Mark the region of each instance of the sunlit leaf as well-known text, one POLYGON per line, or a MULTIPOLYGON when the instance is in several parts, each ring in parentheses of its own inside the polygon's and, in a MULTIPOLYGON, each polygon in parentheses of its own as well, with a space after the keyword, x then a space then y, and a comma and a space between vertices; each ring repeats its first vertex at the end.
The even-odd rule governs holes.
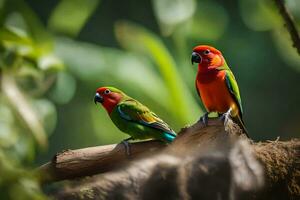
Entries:
POLYGON ((12 27, 5 27, 2 29, 0 29, 0 45, 3 45, 7 50, 8 51, 16 52, 18 55, 35 60, 36 61, 36 65, 42 70, 50 70, 55 71, 63 69, 63 63, 54 55, 48 52, 41 49, 42 47, 39 46, 32 41, 24 31, 18 28, 12 27))
POLYGON ((20 14, 23 18, 25 22, 27 27, 28 33, 37 45, 41 54, 45 52, 49 52, 53 48, 52 37, 50 33, 46 30, 43 24, 40 20, 39 18, 27 4, 22 0, 18 0, 17 3, 15 0, 12 2, 15 2, 14 8, 16 12, 20 13, 20 14))
POLYGON ((14 131, 14 126, 15 126, 13 113, 10 108, 1 101, 0 102, 0 117, 1 115, 0 122, 0 147, 8 147, 12 145, 16 142, 18 137, 17 136, 15 129, 14 131))
POLYGON ((62 61, 55 56, 56 55, 51 54, 47 54, 42 56, 38 59, 38 67, 43 70, 49 70, 53 71, 62 70, 64 65, 63 65, 62 61))
POLYGON ((25 96, 24 95, 20 90, 17 85, 12 75, 6 72, 2 74, 2 79, 1 83, 2 87, 2 90, 4 94, 9 101, 11 105, 19 116, 23 121, 29 129, 38 143, 41 147, 47 147, 47 140, 45 131, 43 126, 37 115, 37 113, 35 112, 25 96))
POLYGON ((27 27, 26 23, 23 18, 22 15, 17 12, 13 12, 11 13, 7 16, 7 17, 5 21, 5 26, 8 27, 13 27, 24 31, 25 32, 27 31, 27 27))
POLYGON ((18 70, 17 75, 18 77, 27 78, 31 77, 35 79, 42 79, 42 73, 44 73, 33 65, 35 64, 28 62, 23 62, 22 65, 22 67, 18 70))
POLYGON ((107 66, 106 65, 105 58, 101 49, 94 45, 82 42, 75 42, 69 39, 65 39, 59 38, 56 42, 55 54, 60 57, 74 74, 81 79, 86 81, 97 80, 102 76, 104 76, 103 72, 107 66))
POLYGON ((40 57, 44 57, 52 52, 53 48, 53 42, 51 34, 46 30, 42 23, 37 16, 32 10, 24 1, 20 0, 17 1, 13 0, 11 1, 16 5, 8 8, 13 9, 10 19, 6 22, 10 27, 17 28, 21 30, 26 33, 27 37, 31 39, 31 45, 27 45, 23 45, 23 43, 21 47, 19 43, 14 43, 13 45, 17 46, 18 50, 22 47, 25 53, 21 54, 26 56, 32 60, 37 62, 40 57))
POLYGON ((49 20, 49 27, 53 30, 71 35, 72 36, 76 36, 85 24, 91 14, 93 13, 100 1, 101 0, 84 0, 86 1, 78 0, 61 0, 54 10, 49 20))
POLYGON ((173 110, 168 106, 169 100, 168 93, 167 89, 162 80, 160 76, 155 72, 150 64, 146 59, 142 60, 136 58, 139 56, 134 56, 124 52, 124 55, 119 57, 117 62, 114 68, 114 79, 118 80, 116 82, 121 84, 123 88, 129 88, 133 93, 137 93, 139 98, 143 98, 144 97, 149 99, 170 111, 173 110))
POLYGON ((32 57, 34 50, 32 41, 31 41, 23 31, 17 28, 11 27, 5 27, 1 29, 0 30, 0 47, 4 48, 2 58, 3 59, 6 66, 15 67, 16 67, 16 64, 20 64, 21 63, 16 63, 19 58, 20 61, 21 57, 32 57))
MULTIPOLYGON (((94 82, 111 85, 114 84, 119 84, 125 87, 131 88, 133 87, 143 92, 147 97, 160 104, 166 106, 168 103, 168 97, 159 99, 152 93, 156 92, 158 94, 166 95, 166 89, 159 75, 154 72, 154 70, 149 67, 150 63, 146 63, 146 59, 142 60, 139 56, 127 52, 109 48, 106 48, 90 44, 76 41, 63 39, 58 39, 56 53, 64 61, 71 72, 78 78, 87 82, 94 82), (144 84, 146 80, 148 84, 144 84), (82 56, 86 59, 81 59, 82 56)), ((60 85, 66 85, 65 83, 60 85)), ((62 92, 66 92, 64 89, 62 92)))
POLYGON ((169 92, 170 104, 171 107, 174 107, 174 111, 179 119, 181 119, 183 123, 190 122, 196 119, 199 114, 199 110, 197 105, 194 100, 191 94, 187 89, 176 68, 175 62, 170 54, 162 42, 158 37, 151 33, 147 30, 133 24, 125 22, 120 22, 116 24, 116 34, 119 41, 123 47, 136 52, 141 53, 145 55, 150 57, 153 61, 162 75, 169 92))
POLYGON ((32 41, 31 40, 26 33, 21 29, 15 27, 7 26, 0 29, 0 44, 9 43, 27 45, 32 45, 32 41))
POLYGON ((195 0, 153 0, 153 4, 155 13, 157 18, 160 23, 162 31, 166 34, 167 34, 171 33, 173 28, 177 25, 188 20, 194 13, 196 9, 196 4, 195 0))

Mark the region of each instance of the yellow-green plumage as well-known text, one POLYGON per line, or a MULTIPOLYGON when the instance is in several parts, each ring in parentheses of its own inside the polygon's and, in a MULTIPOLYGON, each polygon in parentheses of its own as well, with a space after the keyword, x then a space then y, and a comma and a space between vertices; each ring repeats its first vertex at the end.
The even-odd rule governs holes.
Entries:
POLYGON ((106 87, 106 89, 109 89, 113 95, 119 95, 120 98, 116 105, 111 105, 113 106, 109 115, 114 124, 122 131, 126 133, 132 137, 132 139, 151 139, 149 138, 161 140, 167 142, 171 142, 176 138, 176 134, 170 127, 170 126, 161 119, 153 112, 145 106, 138 101, 128 96, 121 91, 115 88, 111 87, 106 87))

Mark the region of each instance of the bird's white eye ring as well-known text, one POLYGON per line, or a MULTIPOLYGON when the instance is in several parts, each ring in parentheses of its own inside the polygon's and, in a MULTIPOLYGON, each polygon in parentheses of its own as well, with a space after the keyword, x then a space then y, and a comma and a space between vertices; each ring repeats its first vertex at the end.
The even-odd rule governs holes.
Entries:
POLYGON ((104 92, 104 94, 109 94, 111 91, 108 89, 107 88, 104 92))
POLYGON ((208 50, 205 50, 204 53, 203 51, 204 55, 208 55, 210 52, 210 50, 206 49, 208 50))

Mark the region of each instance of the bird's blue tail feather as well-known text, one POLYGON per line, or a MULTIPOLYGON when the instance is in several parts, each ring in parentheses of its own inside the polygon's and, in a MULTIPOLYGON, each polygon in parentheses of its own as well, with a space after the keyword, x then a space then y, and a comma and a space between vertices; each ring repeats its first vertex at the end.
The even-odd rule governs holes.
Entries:
POLYGON ((163 138, 168 142, 172 142, 176 137, 176 135, 172 133, 164 132, 163 134, 163 138))

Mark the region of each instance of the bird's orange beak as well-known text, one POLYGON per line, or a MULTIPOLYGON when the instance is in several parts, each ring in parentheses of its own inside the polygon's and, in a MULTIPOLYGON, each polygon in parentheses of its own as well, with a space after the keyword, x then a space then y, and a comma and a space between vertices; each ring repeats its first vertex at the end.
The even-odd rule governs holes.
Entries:
POLYGON ((202 59, 200 55, 196 52, 192 52, 191 60, 192 64, 197 63, 201 63, 202 59))

